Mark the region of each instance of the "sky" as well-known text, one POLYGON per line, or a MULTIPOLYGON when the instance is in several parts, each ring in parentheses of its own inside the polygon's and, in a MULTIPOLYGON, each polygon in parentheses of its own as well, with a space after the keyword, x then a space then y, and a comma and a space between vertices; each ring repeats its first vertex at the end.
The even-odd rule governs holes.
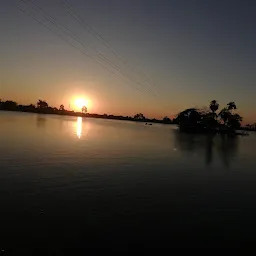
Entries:
POLYGON ((0 99, 14 99, 22 104, 36 103, 39 98, 45 100, 52 106, 63 104, 67 108, 75 109, 74 103, 76 98, 84 98, 88 103, 88 111, 91 113, 131 115, 141 112, 146 116, 160 118, 167 116, 172 117, 186 108, 208 106, 210 101, 216 99, 223 108, 229 101, 235 101, 239 111, 246 122, 256 122, 256 74, 255 70, 256 64, 256 1, 218 0, 214 1, 192 0, 71 0, 0 0, 0 99))

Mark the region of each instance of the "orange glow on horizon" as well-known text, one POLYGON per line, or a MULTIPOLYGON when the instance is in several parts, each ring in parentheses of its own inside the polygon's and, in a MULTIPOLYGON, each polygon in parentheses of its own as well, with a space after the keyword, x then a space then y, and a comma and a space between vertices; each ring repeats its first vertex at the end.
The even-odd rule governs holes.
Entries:
POLYGON ((76 98, 74 101, 74 103, 76 110, 81 111, 84 106, 88 109, 88 104, 89 104, 88 100, 86 100, 83 98, 76 98))

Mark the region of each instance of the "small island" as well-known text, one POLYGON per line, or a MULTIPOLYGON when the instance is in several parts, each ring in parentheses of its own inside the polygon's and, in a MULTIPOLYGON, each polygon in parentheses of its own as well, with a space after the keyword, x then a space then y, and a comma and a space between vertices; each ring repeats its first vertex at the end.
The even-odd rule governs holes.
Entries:
POLYGON ((226 107, 222 108, 218 114, 219 105, 216 100, 212 100, 209 105, 209 109, 204 109, 202 110, 194 108, 190 108, 183 111, 177 116, 176 121, 179 125, 180 131, 190 133, 217 133, 233 135, 248 135, 248 133, 240 132, 236 131, 244 129, 241 127, 242 117, 236 112, 237 108, 235 102, 229 102, 226 107))

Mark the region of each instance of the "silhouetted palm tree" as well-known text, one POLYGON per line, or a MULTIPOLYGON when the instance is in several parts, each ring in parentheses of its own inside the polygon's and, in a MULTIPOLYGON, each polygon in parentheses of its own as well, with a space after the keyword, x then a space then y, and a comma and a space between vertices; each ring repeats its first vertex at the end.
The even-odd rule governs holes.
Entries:
POLYGON ((222 119, 224 123, 229 129, 234 130, 240 128, 242 120, 242 117, 238 114, 233 114, 232 111, 233 109, 237 109, 235 102, 229 102, 227 105, 228 107, 221 110, 221 111, 219 114, 220 118, 222 119))
POLYGON ((210 108, 213 113, 214 113, 218 110, 219 106, 219 105, 216 100, 212 100, 210 103, 210 108))

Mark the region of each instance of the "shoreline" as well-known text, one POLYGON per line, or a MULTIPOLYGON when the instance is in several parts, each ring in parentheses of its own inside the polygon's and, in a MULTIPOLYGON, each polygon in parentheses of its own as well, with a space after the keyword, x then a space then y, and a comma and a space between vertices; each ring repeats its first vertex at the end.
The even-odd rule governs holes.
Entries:
MULTIPOLYGON (((0 111, 11 112, 31 113, 35 114, 44 115, 54 115, 65 116, 82 117, 86 117, 100 119, 116 120, 123 121, 128 121, 145 123, 145 125, 152 125, 152 123, 162 124, 173 125, 178 125, 177 123, 171 120, 170 121, 166 121, 162 120, 145 118, 146 119, 136 119, 132 117, 128 116, 119 116, 104 114, 94 114, 78 112, 71 111, 65 110, 61 110, 50 108, 40 109, 36 108, 30 109, 23 108, 21 109, 0 109, 0 111)), ((247 131, 256 132, 256 129, 245 127, 247 126, 242 126, 241 128, 236 131, 247 131)), ((191 133, 189 130, 187 133, 191 133)), ((205 131, 201 133, 207 133, 205 131)), ((200 132, 196 132, 194 133, 199 133, 200 135, 200 132)), ((220 132, 215 132, 218 133, 220 132)))
POLYGON ((171 121, 169 122, 165 122, 161 120, 145 118, 146 119, 135 119, 132 117, 126 116, 128 117, 103 114, 104 115, 98 114, 93 114, 85 113, 70 111, 65 110, 65 111, 58 110, 50 111, 45 110, 41 109, 36 109, 32 111, 24 110, 12 110, 0 109, 0 111, 9 112, 13 112, 30 113, 42 115, 53 115, 66 116, 81 117, 85 117, 102 119, 106 119, 124 121, 143 122, 146 124, 144 125, 150 125, 150 123, 167 124, 177 125, 177 124, 171 121))

